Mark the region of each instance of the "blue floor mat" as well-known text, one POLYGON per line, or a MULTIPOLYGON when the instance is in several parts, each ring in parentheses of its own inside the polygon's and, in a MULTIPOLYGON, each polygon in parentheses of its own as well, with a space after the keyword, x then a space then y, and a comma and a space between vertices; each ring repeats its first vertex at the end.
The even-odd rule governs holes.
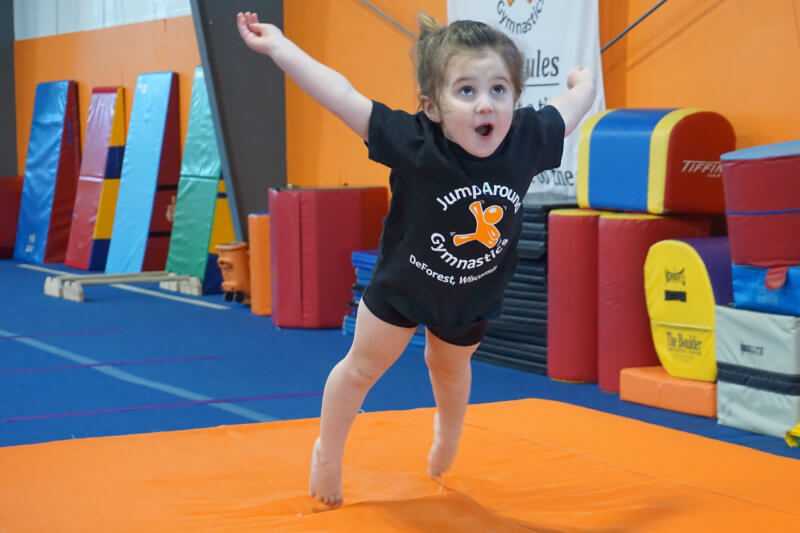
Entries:
MULTIPOLYGON (((351 340, 340 329, 320 330, 283 329, 274 327, 269 318, 252 315, 244 306, 224 302, 221 295, 179 298, 216 305, 215 309, 104 286, 86 287, 87 302, 77 303, 42 295, 46 273, 22 268, 17 262, 0 260, 0 282, 7 304, 0 308, 0 447, 65 439, 184 429, 276 419, 316 418, 319 414, 322 390, 329 370, 346 353, 351 340)), ((789 448, 782 440, 720 426, 713 420, 621 402, 617 396, 601 392, 596 385, 572 385, 552 381, 545 377, 477 361, 473 362, 473 404, 526 398, 541 398, 562 401, 742 445, 788 457, 800 458, 800 451, 789 448)), ((409 409, 435 405, 420 347, 411 347, 371 390, 363 406, 366 411, 409 409)), ((158 291, 156 285, 137 285, 172 297, 173 293, 158 291)), ((60 271, 72 271, 60 265, 46 265, 60 271)))

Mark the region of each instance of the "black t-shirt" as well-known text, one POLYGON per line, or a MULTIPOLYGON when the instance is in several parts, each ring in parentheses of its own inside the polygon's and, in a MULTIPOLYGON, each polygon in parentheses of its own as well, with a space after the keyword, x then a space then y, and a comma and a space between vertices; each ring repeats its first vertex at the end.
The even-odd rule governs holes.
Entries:
POLYGON ((534 176, 545 170, 559 166, 562 158, 565 125, 559 112, 551 105, 537 111, 530 106, 515 110, 510 131, 495 153, 485 158, 475 157, 444 137, 440 126, 421 112, 413 115, 373 102, 368 133, 369 158, 390 167, 391 206, 384 224, 378 261, 370 287, 408 319, 430 326, 457 326, 496 316, 501 309, 503 293, 517 265, 516 247, 522 226, 522 201, 534 176))

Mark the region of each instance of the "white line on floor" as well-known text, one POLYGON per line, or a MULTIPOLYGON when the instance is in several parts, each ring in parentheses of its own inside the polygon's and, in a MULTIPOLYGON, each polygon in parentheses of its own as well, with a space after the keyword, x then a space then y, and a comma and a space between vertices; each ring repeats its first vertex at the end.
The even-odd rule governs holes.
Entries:
MULTIPOLYGON (((139 377, 119 369, 102 366, 90 366, 91 369, 122 381, 160 391, 184 399, 195 401, 208 401, 214 399, 209 397, 178 387, 139 377)), ((22 337, 15 333, 0 329, 0 335, 13 338, 12 340, 67 360, 84 365, 102 365, 100 361, 36 340, 22 337)), ((210 403, 206 405, 243 417, 248 420, 261 422, 277 420, 277 418, 256 411, 230 404, 210 403)))

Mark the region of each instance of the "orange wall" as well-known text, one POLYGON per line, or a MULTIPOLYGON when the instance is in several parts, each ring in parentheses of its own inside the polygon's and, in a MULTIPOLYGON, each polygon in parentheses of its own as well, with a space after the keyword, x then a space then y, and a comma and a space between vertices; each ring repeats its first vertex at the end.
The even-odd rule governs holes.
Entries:
MULTIPOLYGON (((767 2, 727 2, 723 0, 671 0, 604 55, 606 96, 609 107, 701 107, 721 112, 734 123, 740 147, 800 138, 800 107, 795 103, 800 71, 792 66, 800 64, 800 0, 771 0, 767 2)), ((127 88, 128 114, 136 78, 140 72, 169 69, 180 73, 182 140, 186 130, 192 70, 200 62, 190 16, 154 22, 16 42, 15 55, 20 171, 24 168, 35 85, 41 81, 71 78, 80 82, 82 131, 85 127, 90 90, 92 86, 121 84, 127 88)), ((285 32, 319 60, 342 72, 365 95, 411 111, 416 105, 410 49, 414 42, 356 0, 285 1, 285 32)), ((341 123, 298 90, 293 83, 287 81, 287 162, 289 182, 303 186, 386 184, 387 169, 367 160, 364 144, 341 123)), ((654 0, 600 0, 601 43, 605 43, 654 4, 654 0)), ((415 28, 415 13, 423 9, 442 22, 446 16, 446 0, 373 1, 408 28, 415 28)))
MULTIPOLYGON (((285 33, 317 59, 344 74, 356 88, 368 97, 395 107, 411 110, 416 108, 414 73, 410 52, 414 41, 357 1, 314 0, 302 2, 285 2, 285 33)), ((301 186, 387 184, 387 168, 369 161, 364 143, 335 117, 318 106, 292 83, 287 83, 287 170, 289 182, 301 186)), ((399 1, 375 0, 375 4, 407 28, 416 30, 416 12, 425 11, 441 22, 446 19, 446 0, 407 0, 399 1)))
MULTIPOLYGON (((792 66, 800 63, 800 0, 771 0, 767 2, 727 2, 723 0, 674 0, 666 4, 605 53, 603 59, 607 106, 612 107, 699 107, 720 112, 733 122, 739 147, 800 139, 800 106, 796 105, 800 71, 792 66)), ((412 41, 377 17, 357 1, 315 0, 308 2, 286 2, 286 32, 321 61, 341 70, 365 95, 405 109, 415 108, 413 73, 409 52, 412 41)), ((287 124, 289 182, 305 185, 386 184, 387 170, 368 161, 362 142, 290 83, 287 87, 287 124)), ((655 0, 600 0, 600 41, 606 43, 655 4, 655 0)), ((446 19, 446 0, 419 0, 399 2, 375 0, 376 4, 410 28, 415 28, 414 13, 423 9, 441 21, 446 19)))
POLYGON ((20 41, 15 42, 15 85, 17 109, 18 167, 23 173, 30 131, 36 85, 40 82, 71 79, 79 83, 81 142, 84 143, 91 89, 97 86, 124 86, 126 93, 126 126, 130 113, 137 77, 144 72, 173 70, 179 74, 180 115, 181 119, 181 144, 185 136, 190 101, 193 70, 200 62, 191 16, 157 21, 20 41))
MULTIPOLYGON (((738 1, 710 0, 674 0, 667 3, 610 50, 604 58, 604 69, 607 81, 609 107, 700 107, 720 112, 734 124, 738 147, 800 139, 800 107, 797 103, 800 72, 796 65, 800 64, 800 0, 738 1)), ((601 14, 615 18, 606 22, 609 38, 654 5, 654 0, 601 0, 601 14)))

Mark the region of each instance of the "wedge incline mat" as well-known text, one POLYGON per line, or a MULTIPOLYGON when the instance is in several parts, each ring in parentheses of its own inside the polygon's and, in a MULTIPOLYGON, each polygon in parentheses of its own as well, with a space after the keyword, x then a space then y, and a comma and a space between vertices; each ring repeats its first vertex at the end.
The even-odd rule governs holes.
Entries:
POLYGON ((106 269, 106 273, 136 273, 146 270, 162 270, 165 266, 172 223, 167 215, 169 206, 176 192, 180 168, 180 149, 178 107, 178 78, 174 72, 154 72, 140 75, 137 80, 125 153, 122 166, 120 188, 106 269))

